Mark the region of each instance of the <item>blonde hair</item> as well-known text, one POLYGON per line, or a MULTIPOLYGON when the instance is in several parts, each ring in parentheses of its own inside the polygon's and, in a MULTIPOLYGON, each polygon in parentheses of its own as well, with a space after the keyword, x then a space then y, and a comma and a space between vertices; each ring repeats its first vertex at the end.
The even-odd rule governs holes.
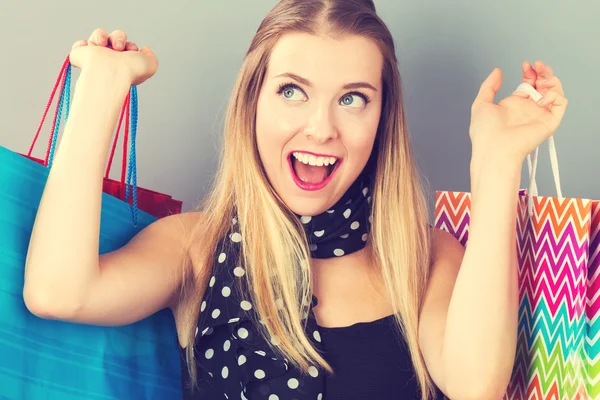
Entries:
MULTIPOLYGON (((411 151, 403 108, 401 83, 393 41, 390 32, 378 16, 372 0, 281 0, 265 18, 250 45, 235 85, 226 116, 224 142, 214 186, 201 206, 204 214, 201 225, 192 233, 189 244, 194 263, 201 275, 188 278, 184 287, 186 321, 190 321, 189 337, 193 339, 205 282, 212 272, 214 252, 219 241, 230 228, 232 215, 237 215, 242 238, 240 262, 244 265, 254 307, 264 324, 257 324, 266 338, 276 337, 278 342, 274 349, 303 371, 315 364, 330 372, 331 368, 306 337, 302 320, 311 302, 311 284, 310 255, 304 231, 299 221, 281 200, 270 184, 262 167, 256 143, 255 121, 258 98, 273 47, 279 38, 287 32, 304 32, 313 34, 360 35, 371 39, 378 44, 384 58, 382 74, 383 90, 382 114, 373 151, 376 168, 373 191, 371 239, 369 249, 396 316, 399 330, 407 341, 418 381, 422 389, 422 399, 428 399, 433 393, 433 386, 419 349, 418 338, 419 315, 428 277, 430 258, 430 245, 426 202, 411 151), (283 307, 276 307, 276 299, 283 301, 283 307)), ((192 381, 197 376, 192 345, 187 345, 187 361, 192 381)))

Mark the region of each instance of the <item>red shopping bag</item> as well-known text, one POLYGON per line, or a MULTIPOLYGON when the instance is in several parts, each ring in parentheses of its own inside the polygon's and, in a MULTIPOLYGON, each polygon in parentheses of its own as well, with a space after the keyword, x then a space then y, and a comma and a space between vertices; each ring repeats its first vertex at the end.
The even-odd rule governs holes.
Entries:
MULTIPOLYGON (((170 195, 138 187, 136 183, 135 158, 135 134, 137 123, 137 97, 132 108, 131 92, 124 101, 106 169, 103 184, 103 192, 131 204, 154 217, 161 218, 169 215, 181 213, 183 203, 179 200, 173 199, 170 195), (120 179, 116 180, 109 177, 121 129, 124 124, 124 135, 122 151, 122 169, 120 179), (132 133, 130 137, 130 128, 132 133)), ((24 156, 45 166, 51 165, 57 140, 63 108, 66 112, 67 119, 70 102, 70 87, 71 67, 69 57, 67 57, 55 84, 43 115, 29 150, 24 156), (44 159, 33 157, 32 153, 54 98, 60 86, 60 95, 56 104, 50 137, 44 159)))
MULTIPOLYGON (((104 192, 125 201, 131 202, 133 197, 128 195, 128 191, 131 191, 130 184, 126 184, 126 174, 128 166, 127 151, 130 140, 131 112, 131 97, 127 96, 121 112, 106 170, 103 185, 104 192), (110 178, 110 173, 119 137, 120 129, 125 117, 125 125, 122 152, 122 161, 121 176, 119 181, 110 178)), ((137 204, 140 209, 158 218, 181 213, 182 207, 182 201, 174 199, 169 195, 150 190, 151 189, 137 187, 137 204)), ((134 151, 130 150, 129 157, 135 157, 134 151)), ((132 136, 131 144, 134 144, 132 136)))

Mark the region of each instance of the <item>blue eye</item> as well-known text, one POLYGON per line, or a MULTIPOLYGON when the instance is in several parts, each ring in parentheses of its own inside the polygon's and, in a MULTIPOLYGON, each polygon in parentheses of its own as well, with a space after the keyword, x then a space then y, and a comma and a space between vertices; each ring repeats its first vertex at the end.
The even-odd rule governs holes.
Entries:
POLYGON ((292 98, 295 92, 295 89, 290 87, 290 88, 285 89, 283 92, 284 97, 288 98, 288 99, 292 98))
POLYGON ((364 107, 368 102, 368 101, 365 96, 359 93, 350 93, 345 95, 344 95, 340 101, 341 104, 345 106, 359 108, 364 107))
POLYGON ((277 93, 282 96, 287 100, 296 101, 302 101, 306 100, 306 96, 302 90, 297 85, 293 84, 282 84, 279 88, 277 93))

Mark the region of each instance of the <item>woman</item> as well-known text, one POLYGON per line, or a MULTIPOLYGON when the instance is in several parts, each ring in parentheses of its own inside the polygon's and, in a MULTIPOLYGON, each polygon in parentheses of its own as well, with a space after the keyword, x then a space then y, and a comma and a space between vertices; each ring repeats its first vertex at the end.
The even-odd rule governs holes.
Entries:
POLYGON ((523 79, 545 95, 537 104, 520 91, 494 104, 503 77, 496 68, 483 83, 473 103, 470 130, 472 142, 472 218, 468 250, 447 234, 429 228, 425 202, 410 149, 393 40, 370 0, 281 0, 262 22, 244 60, 229 106, 222 157, 214 187, 200 211, 168 217, 152 224, 118 251, 97 256, 102 174, 115 121, 130 85, 139 85, 156 73, 158 59, 148 47, 140 49, 119 30, 108 35, 101 29, 74 45, 70 61, 81 69, 71 113, 42 199, 31 240, 26 269, 24 297, 29 310, 40 317, 103 325, 130 324, 168 306, 174 313, 181 348, 185 399, 392 399, 433 398, 439 390, 452 399, 496 399, 502 397, 510 377, 516 344, 518 302, 515 245, 516 197, 523 158, 556 130, 567 107, 560 82, 547 65, 523 63, 523 79))

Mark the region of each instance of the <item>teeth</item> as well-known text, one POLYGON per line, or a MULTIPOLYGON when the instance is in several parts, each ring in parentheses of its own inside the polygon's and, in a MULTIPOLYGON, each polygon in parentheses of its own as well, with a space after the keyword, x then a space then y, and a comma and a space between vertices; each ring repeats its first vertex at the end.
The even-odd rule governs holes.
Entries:
POLYGON ((316 166, 327 166, 335 164, 338 158, 332 157, 318 157, 304 153, 298 152, 294 152, 293 155, 297 160, 305 164, 316 166))

